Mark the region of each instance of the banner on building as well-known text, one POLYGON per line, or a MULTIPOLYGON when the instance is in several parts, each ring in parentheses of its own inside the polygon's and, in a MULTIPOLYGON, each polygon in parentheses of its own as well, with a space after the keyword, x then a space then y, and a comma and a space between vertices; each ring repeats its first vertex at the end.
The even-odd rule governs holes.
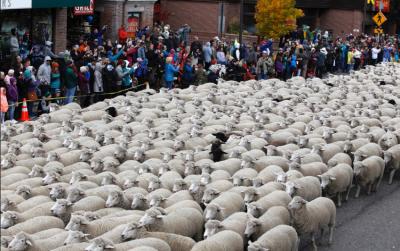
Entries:
POLYGON ((383 12, 389 12, 390 10, 390 0, 375 0, 375 8, 377 11, 381 10, 383 12))
POLYGON ((88 6, 78 6, 74 7, 74 15, 93 15, 94 13, 94 5, 95 0, 90 0, 90 5, 88 6))
POLYGON ((129 39, 130 38, 135 38, 136 34, 137 31, 139 27, 140 17, 138 13, 134 13, 136 14, 131 15, 128 19, 127 31, 129 39))

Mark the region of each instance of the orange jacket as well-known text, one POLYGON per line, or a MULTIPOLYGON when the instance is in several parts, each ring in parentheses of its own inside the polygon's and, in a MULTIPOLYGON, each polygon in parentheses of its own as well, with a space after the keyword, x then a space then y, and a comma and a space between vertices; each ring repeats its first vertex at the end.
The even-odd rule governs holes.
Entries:
POLYGON ((1 87, 0 90, 0 111, 5 113, 6 112, 8 111, 8 103, 6 95, 6 89, 3 87, 1 87))

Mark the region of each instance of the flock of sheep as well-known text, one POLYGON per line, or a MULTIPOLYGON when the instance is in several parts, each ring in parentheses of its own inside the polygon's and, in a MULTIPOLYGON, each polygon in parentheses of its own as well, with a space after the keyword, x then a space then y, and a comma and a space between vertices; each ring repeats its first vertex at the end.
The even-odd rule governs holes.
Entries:
POLYGON ((387 64, 369 68, 343 76, 331 76, 326 79, 305 79, 297 77, 284 82, 276 79, 242 82, 222 81, 217 85, 211 83, 184 89, 132 92, 82 109, 74 103, 61 107, 51 106, 52 112, 41 116, 38 120, 15 124, 6 124, 1 131, 1 240, 2 250, 24 251, 73 250, 101 251, 105 250, 158 251, 291 251, 298 250, 300 239, 311 237, 313 248, 317 251, 316 238, 328 230, 327 243, 333 243, 336 218, 336 207, 348 200, 350 191, 355 190, 355 197, 377 191, 381 182, 392 182, 400 164, 400 64, 387 64))

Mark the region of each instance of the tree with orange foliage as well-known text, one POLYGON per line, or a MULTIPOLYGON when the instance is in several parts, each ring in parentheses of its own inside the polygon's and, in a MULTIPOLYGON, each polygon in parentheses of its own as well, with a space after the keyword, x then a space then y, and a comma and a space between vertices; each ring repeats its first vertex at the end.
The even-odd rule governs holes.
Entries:
POLYGON ((296 19, 304 15, 303 10, 295 8, 295 0, 259 0, 257 1, 255 18, 256 20, 256 26, 259 34, 266 37, 271 38, 279 38, 289 33, 297 28, 296 19))

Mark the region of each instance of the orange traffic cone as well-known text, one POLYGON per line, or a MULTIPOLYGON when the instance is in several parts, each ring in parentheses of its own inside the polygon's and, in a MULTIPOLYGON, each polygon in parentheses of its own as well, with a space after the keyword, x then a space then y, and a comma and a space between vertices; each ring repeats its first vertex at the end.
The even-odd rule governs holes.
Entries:
POLYGON ((26 97, 25 99, 24 97, 23 102, 21 116, 20 121, 29 121, 30 119, 29 120, 29 115, 27 107, 26 97))

